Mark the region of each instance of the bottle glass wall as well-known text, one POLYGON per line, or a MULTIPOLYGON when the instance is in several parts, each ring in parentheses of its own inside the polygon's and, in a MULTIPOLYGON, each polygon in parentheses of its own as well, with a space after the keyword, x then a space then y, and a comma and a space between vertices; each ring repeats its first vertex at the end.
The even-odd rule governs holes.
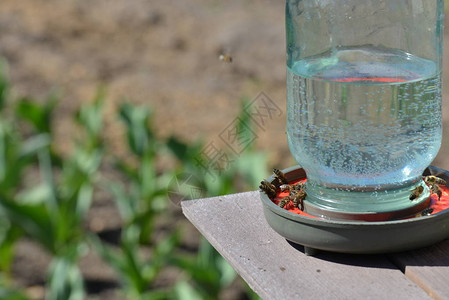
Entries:
POLYGON ((441 82, 443 19, 443 0, 287 0, 286 9, 287 53, 287 133, 290 150, 297 161, 306 171, 309 186, 364 191, 389 189, 412 184, 420 180, 422 172, 434 159, 440 147, 442 134, 441 99, 441 82))

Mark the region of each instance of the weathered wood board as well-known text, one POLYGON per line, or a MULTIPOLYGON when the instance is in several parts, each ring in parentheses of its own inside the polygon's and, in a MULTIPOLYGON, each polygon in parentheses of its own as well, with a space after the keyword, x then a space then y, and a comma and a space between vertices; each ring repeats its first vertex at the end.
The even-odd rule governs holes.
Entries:
POLYGON ((353 255, 321 252, 314 256, 306 256, 301 246, 291 244, 269 227, 264 218, 258 191, 218 197, 186 201, 182 202, 183 213, 247 282, 254 291, 264 299, 423 299, 430 299, 429 295, 406 276, 385 255, 353 255))
POLYGON ((390 255, 391 260, 404 271, 406 276, 413 280, 416 284, 426 291, 433 299, 449 299, 449 239, 427 248, 390 255))

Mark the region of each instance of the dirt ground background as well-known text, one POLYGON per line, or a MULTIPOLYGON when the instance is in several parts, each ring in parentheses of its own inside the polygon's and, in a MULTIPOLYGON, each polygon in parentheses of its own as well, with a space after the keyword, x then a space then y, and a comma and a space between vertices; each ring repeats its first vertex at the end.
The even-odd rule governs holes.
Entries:
MULTIPOLYGON (((114 104, 126 98, 133 102, 150 106, 155 110, 158 130, 163 136, 173 132, 188 140, 204 139, 211 142, 235 117, 239 109, 239 102, 242 97, 255 98, 262 90, 285 111, 285 51, 284 2, 271 0, 169 0, 163 1, 145 0, 2 0, 0 6, 0 53, 9 63, 11 79, 18 94, 43 97, 56 88, 64 96, 58 111, 57 128, 59 140, 66 141, 74 129, 70 127, 72 113, 81 102, 91 100, 100 84, 107 86, 109 111, 113 111, 114 104), (234 59, 230 65, 217 59, 221 53, 230 53, 234 59)), ((258 133, 258 147, 267 151, 272 161, 284 168, 292 164, 285 137, 285 112, 283 117, 270 123, 270 128, 258 133), (269 142, 274 138, 279 138, 276 143, 269 142)), ((440 153, 434 164, 449 169, 449 140, 445 136, 440 153)), ((112 139, 119 133, 114 123, 108 125, 107 132, 112 139)), ((444 121, 447 128, 449 117, 449 105, 444 105, 444 121)), ((448 98, 449 84, 444 84, 444 100, 448 98)), ((449 62, 445 54, 444 71, 448 70, 449 62)), ((444 72, 444 83, 449 80, 448 74, 444 72)), ((71 145, 64 141, 67 148, 71 145)))
MULTIPOLYGON (((52 90, 60 90, 63 99, 58 108, 55 122, 58 142, 69 150, 71 137, 74 133, 72 114, 81 103, 92 99, 98 87, 103 84, 107 89, 107 111, 112 115, 116 104, 125 98, 134 103, 146 105, 154 109, 158 132, 163 136, 173 133, 187 140, 219 141, 218 135, 238 114, 240 100, 244 97, 251 99, 263 91, 284 111, 283 117, 272 121, 266 131, 258 132, 257 147, 268 153, 271 163, 282 168, 295 164, 289 152, 285 136, 285 52, 284 1, 272 0, 164 0, 0 0, 0 55, 9 63, 9 74, 16 94, 44 97, 52 90), (233 63, 224 63, 217 58, 222 53, 231 53, 233 63)), ((448 44, 444 58, 443 87, 445 132, 442 147, 433 165, 449 169, 449 81, 448 44)), ((28 241, 18 248, 18 259, 28 266, 22 273, 36 272, 28 261, 49 259, 37 250, 30 255, 28 241)), ((96 215, 108 226, 117 215, 104 204, 97 204, 96 215)), ((111 276, 110 270, 91 268, 92 278, 96 276, 99 287, 111 276)), ((117 124, 110 122, 105 130, 112 141, 120 134, 117 124)), ((29 286, 42 284, 42 278, 33 280, 23 279, 23 284, 29 286)), ((92 266, 87 260, 85 268, 92 266)))

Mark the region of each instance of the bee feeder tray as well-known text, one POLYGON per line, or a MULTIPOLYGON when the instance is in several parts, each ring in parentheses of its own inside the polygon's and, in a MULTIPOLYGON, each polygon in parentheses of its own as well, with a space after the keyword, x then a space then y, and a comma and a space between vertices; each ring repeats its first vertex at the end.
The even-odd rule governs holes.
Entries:
MULTIPOLYGON (((290 241, 304 246, 306 254, 312 255, 318 250, 322 250, 335 252, 367 254, 405 251, 430 245, 443 240, 449 236, 449 208, 429 215, 405 219, 386 221, 369 221, 335 220, 313 217, 292 212, 278 206, 264 193, 260 192, 265 217, 269 225, 278 233, 290 241)), ((283 170, 289 182, 306 178, 305 170, 297 166, 283 170)), ((449 172, 429 165, 422 176, 435 175, 444 179, 449 183, 449 172)), ((266 179, 271 183, 274 179, 274 175, 266 179)))

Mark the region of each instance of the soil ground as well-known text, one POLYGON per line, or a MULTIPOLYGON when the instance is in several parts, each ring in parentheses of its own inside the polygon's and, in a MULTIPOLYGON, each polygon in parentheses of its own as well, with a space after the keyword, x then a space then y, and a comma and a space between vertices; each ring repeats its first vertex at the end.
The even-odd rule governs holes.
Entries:
MULTIPOLYGON (((151 107, 155 113, 158 134, 165 136, 174 133, 189 142, 201 138, 206 142, 215 141, 220 144, 219 134, 235 117, 239 110, 240 100, 244 97, 252 99, 264 91, 284 112, 281 118, 273 120, 265 130, 258 132, 257 147, 268 153, 272 163, 282 168, 295 164, 288 150, 285 135, 285 51, 284 2, 274 0, 164 0, 0 0, 0 55, 8 61, 10 77, 16 94, 43 98, 53 89, 61 90, 62 100, 57 110, 56 120, 57 140, 66 151, 70 151, 70 140, 76 129, 72 125, 72 115, 81 102, 91 100, 100 85, 107 87, 107 112, 112 115, 118 102, 125 100, 151 107), (231 54, 234 62, 226 63, 217 59, 223 53, 231 54)), ((29 287, 29 292, 41 298, 45 275, 42 271, 50 258, 30 241, 25 240, 19 245, 14 270, 19 284, 29 287)), ((117 297, 113 272, 93 255, 89 255, 83 263, 83 272, 88 275, 90 292, 102 299, 117 297)), ((118 214, 109 201, 100 199, 95 202, 88 223, 106 234, 118 229, 118 214)), ((433 165, 449 169, 449 139, 445 135, 440 153, 433 165)), ((105 133, 112 142, 119 141, 120 130, 110 117, 105 133)), ((444 62, 444 102, 449 96, 447 47, 444 62)), ((444 103, 444 125, 448 133, 449 106, 444 103)), ((196 235, 195 229, 188 229, 191 235, 196 235)), ((169 269, 166 278, 174 278, 169 269)))

